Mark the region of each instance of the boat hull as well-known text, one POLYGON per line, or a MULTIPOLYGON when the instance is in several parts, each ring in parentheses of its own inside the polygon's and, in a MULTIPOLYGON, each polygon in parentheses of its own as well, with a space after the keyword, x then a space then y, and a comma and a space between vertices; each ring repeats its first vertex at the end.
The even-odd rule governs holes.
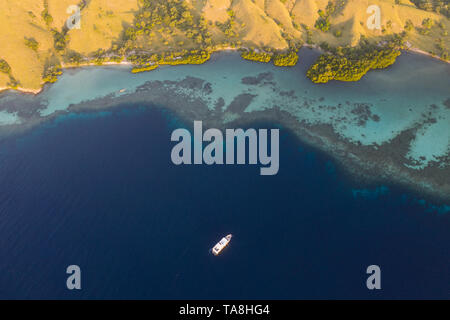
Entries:
POLYGON ((231 240, 232 235, 230 234, 221 239, 211 250, 212 254, 216 256, 217 256, 222 252, 224 248, 228 246, 231 240))

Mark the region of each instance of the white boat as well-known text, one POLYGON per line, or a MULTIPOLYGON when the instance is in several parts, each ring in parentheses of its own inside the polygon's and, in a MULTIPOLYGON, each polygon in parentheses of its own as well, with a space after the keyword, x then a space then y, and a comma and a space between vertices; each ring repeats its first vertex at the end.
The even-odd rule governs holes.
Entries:
POLYGON ((228 235, 222 238, 211 250, 214 255, 219 255, 224 248, 228 245, 232 237, 232 234, 228 234, 228 235))

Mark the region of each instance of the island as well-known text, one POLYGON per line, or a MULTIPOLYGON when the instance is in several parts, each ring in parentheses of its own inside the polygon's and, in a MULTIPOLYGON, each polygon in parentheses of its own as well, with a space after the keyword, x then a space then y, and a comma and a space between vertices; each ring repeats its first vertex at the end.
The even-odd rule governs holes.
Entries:
POLYGON ((19 2, 3 1, 0 10, 0 19, 4 27, 0 29, 0 35, 3 44, 0 49, 0 90, 15 89, 26 92, 39 93, 45 83, 54 83, 65 68, 92 65, 119 64, 131 64, 133 73, 154 70, 160 65, 199 64, 208 60, 212 52, 223 50, 239 50, 244 59, 287 67, 295 65, 298 61, 297 51, 304 45, 322 50, 323 55, 311 66, 307 76, 315 83, 324 83, 331 80, 356 81, 371 69, 384 68, 393 63, 402 50, 413 50, 447 61, 450 41, 447 33, 450 26, 448 2, 432 0, 373 0, 370 4, 380 9, 380 26, 371 29, 366 22, 372 17, 365 2, 353 0, 75 0, 24 0, 19 2))

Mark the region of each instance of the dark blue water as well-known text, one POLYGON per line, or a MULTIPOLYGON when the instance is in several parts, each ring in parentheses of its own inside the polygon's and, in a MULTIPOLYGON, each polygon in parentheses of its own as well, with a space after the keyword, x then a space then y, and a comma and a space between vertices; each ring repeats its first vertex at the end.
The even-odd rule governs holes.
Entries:
POLYGON ((259 176, 259 166, 174 166, 170 160, 170 135, 173 129, 185 125, 162 109, 122 107, 109 112, 63 116, 19 137, 9 139, 0 145, 0 298, 190 298, 235 298, 266 298, 277 299, 324 298, 450 298, 450 217, 408 191, 394 186, 365 185, 346 180, 348 176, 331 158, 301 143, 287 131, 281 127, 280 170, 277 176, 259 176), (80 265, 82 273, 82 291, 66 290, 66 267, 73 264, 80 265), (381 291, 369 291, 366 287, 366 267, 373 264, 381 266, 381 291), (210 254, 209 249, 226 233, 234 234, 231 246, 218 258, 210 254))

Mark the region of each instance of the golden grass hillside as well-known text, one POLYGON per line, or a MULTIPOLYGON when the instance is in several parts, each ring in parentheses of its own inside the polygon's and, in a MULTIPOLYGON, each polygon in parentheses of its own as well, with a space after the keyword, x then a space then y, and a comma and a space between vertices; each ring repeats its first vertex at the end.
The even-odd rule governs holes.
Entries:
MULTIPOLYGON (((113 41, 117 40, 125 25, 133 24, 134 12, 138 10, 138 5, 136 0, 97 0, 91 2, 88 7, 83 13, 82 18, 82 24, 80 29, 74 29, 70 31, 70 37, 69 48, 83 54, 88 54, 99 49, 107 49, 111 47, 113 41)), ((61 0, 53 0, 57 2, 61 0)))
POLYGON ((0 59, 6 61, 10 68, 10 72, 0 74, 0 89, 13 88, 36 92, 42 87, 44 75, 60 65, 99 63, 110 60, 118 61, 136 53, 147 54, 174 52, 187 52, 198 49, 212 51, 225 47, 248 48, 283 51, 303 43, 316 44, 325 43, 333 47, 357 45, 362 37, 374 41, 381 41, 390 35, 407 31, 406 38, 412 47, 444 57, 448 54, 450 43, 448 32, 450 26, 449 19, 443 14, 419 9, 409 0, 197 0, 20 0, 0 0, 0 59), (381 30, 369 30, 365 24, 369 16, 366 11, 369 5, 378 5, 381 10, 381 30), (81 29, 68 29, 66 23, 70 15, 67 8, 71 5, 79 5, 81 9, 81 29), (322 14, 327 20, 327 28, 322 30, 316 25, 322 14), (333 10, 328 12, 329 1, 333 4, 333 10), (423 25, 425 19, 432 20, 431 24, 423 25))
POLYGON ((227 21, 229 17, 229 16, 227 12, 229 9, 231 5, 232 0, 207 0, 202 10, 203 14, 205 18, 206 19, 215 23, 217 21, 223 23, 227 21))

